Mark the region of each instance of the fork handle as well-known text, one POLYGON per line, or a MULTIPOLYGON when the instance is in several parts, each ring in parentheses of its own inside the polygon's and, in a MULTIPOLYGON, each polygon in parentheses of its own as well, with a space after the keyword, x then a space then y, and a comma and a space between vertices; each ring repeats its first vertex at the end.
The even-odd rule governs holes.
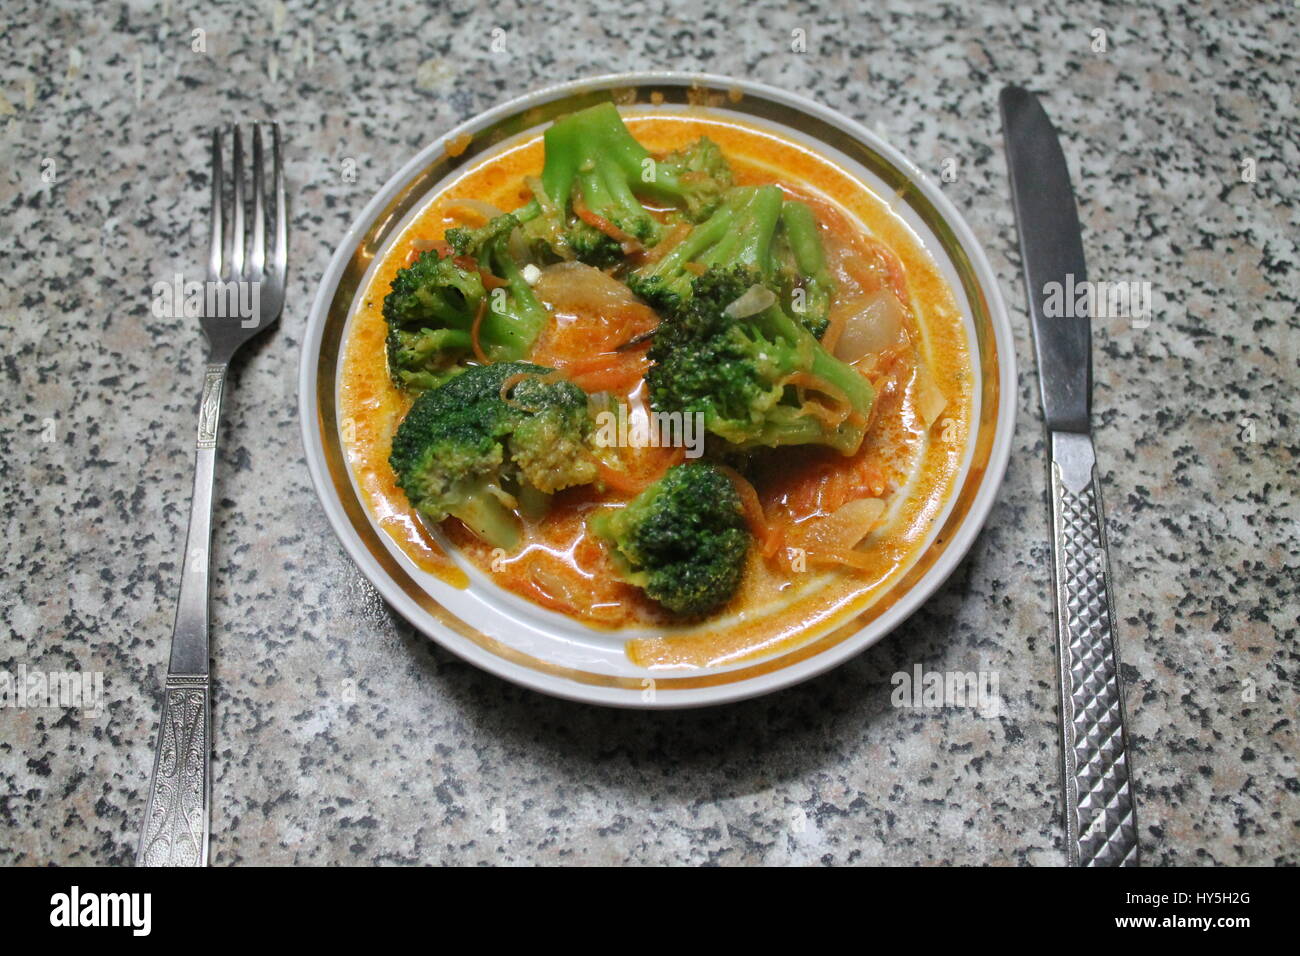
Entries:
POLYGON ((137 858, 138 867, 203 866, 207 864, 210 821, 210 768, 211 734, 210 681, 208 675, 169 675, 166 682, 161 719, 148 800, 137 858))
POLYGON ((149 795, 136 863, 143 866, 207 865, 210 812, 211 690, 209 674, 209 625, 208 621, 211 525, 217 444, 227 363, 210 361, 206 367, 198 416, 195 477, 188 534, 182 564, 182 577, 149 795))
POLYGON ((1136 811, 1131 782, 1124 709, 1115 644, 1114 610, 1111 598, 1108 550, 1093 445, 1087 434, 1051 432, 1050 490, 1053 531, 1053 564, 1060 692, 1060 720, 1068 859, 1072 866, 1130 866, 1138 863, 1136 811))

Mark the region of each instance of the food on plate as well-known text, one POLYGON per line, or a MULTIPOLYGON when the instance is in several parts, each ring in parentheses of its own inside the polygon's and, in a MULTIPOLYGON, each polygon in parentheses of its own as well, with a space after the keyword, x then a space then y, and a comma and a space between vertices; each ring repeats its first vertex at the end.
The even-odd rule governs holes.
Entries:
POLYGON ((522 135, 452 177, 402 231, 372 272, 351 321, 339 393, 349 461, 375 515, 417 514, 419 521, 382 523, 412 559, 447 549, 513 594, 589 626, 628 633, 627 654, 648 666, 715 666, 789 646, 863 608, 905 572, 937 524, 955 483, 971 425, 973 376, 962 316, 936 265, 888 204, 834 161, 718 110, 623 110, 604 102, 522 135))

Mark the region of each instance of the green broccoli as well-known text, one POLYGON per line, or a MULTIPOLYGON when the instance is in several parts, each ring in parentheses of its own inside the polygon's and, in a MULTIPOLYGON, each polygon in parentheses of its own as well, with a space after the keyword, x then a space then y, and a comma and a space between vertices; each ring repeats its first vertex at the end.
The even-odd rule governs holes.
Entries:
POLYGON ((739 585, 752 538, 745 523, 740 497, 730 479, 714 466, 702 462, 675 465, 663 477, 622 508, 603 511, 590 520, 591 530, 609 544, 622 577, 671 611, 684 616, 703 616, 727 604, 739 585))
POLYGON ((828 326, 830 305, 836 287, 829 271, 814 212, 806 203, 789 199, 783 204, 781 212, 781 230, 778 236, 777 269, 776 282, 784 307, 820 339, 828 326))
POLYGON ((479 274, 457 266, 450 257, 441 259, 436 251, 427 251, 409 266, 398 271, 383 304, 383 314, 388 328, 387 347, 389 369, 394 382, 402 387, 419 390, 435 387, 456 373, 460 359, 471 352, 471 331, 474 318, 486 292, 479 274))
POLYGON ((704 414, 705 428, 739 450, 801 444, 823 444, 848 455, 856 451, 865 433, 875 395, 870 383, 855 369, 833 357, 804 326, 787 315, 775 300, 752 314, 736 317, 727 307, 760 282, 760 275, 744 268, 712 269, 694 281, 689 300, 668 312, 656 332, 649 354, 652 364, 646 378, 654 411, 704 414), (799 403, 796 392, 799 386, 830 401, 799 403))
POLYGON ((637 197, 680 208, 691 222, 701 220, 714 209, 731 180, 731 171, 716 144, 703 139, 658 161, 632 136, 614 105, 607 102, 570 114, 556 121, 544 134, 545 160, 540 182, 541 195, 515 213, 533 249, 549 250, 549 258, 573 258, 602 267, 618 263, 625 253, 619 240, 576 215, 575 202, 619 232, 649 247, 661 239, 664 227, 637 197))
POLYGON ((685 207, 685 217, 694 224, 703 221, 722 203, 727 189, 732 185, 732 170, 717 144, 705 136, 691 144, 668 154, 656 162, 653 168, 654 181, 647 187, 659 198, 685 207), (662 186, 664 191, 655 193, 654 186, 662 186))
POLYGON ((828 325, 830 299, 835 290, 811 208, 799 201, 785 200, 779 187, 770 185, 758 187, 736 187, 726 192, 720 206, 663 257, 632 272, 627 279, 628 287, 655 305, 668 310, 681 307, 689 296, 696 273, 687 267, 742 267, 757 274, 760 282, 782 298, 783 307, 802 322, 819 339, 828 325))
POLYGON ((510 362, 471 367, 450 380, 419 395, 394 436, 389 461, 400 486, 418 512, 437 522, 454 515, 491 546, 513 550, 519 545, 520 529, 516 508, 536 513, 544 506, 547 496, 563 488, 593 482, 598 471, 590 447, 591 422, 585 393, 572 383, 544 378, 554 370, 528 363, 510 362))
POLYGON ((473 258, 480 268, 507 283, 488 292, 488 306, 479 333, 480 346, 491 361, 512 361, 524 358, 549 319, 549 313, 524 276, 521 266, 509 250, 510 235, 519 225, 518 219, 510 213, 495 217, 479 229, 454 228, 447 230, 444 237, 458 255, 473 258))
POLYGON ((778 186, 770 185, 759 187, 735 187, 728 191, 720 206, 703 222, 693 227, 687 236, 660 258, 634 271, 628 276, 627 283, 632 290, 657 306, 669 310, 681 307, 689 297, 696 275, 687 265, 694 264, 698 267, 742 267, 755 273, 761 283, 771 284, 775 271, 772 248, 783 205, 783 195, 778 186))
POLYGON ((479 346, 489 361, 512 361, 525 358, 550 315, 533 292, 508 248, 510 233, 518 224, 512 215, 495 217, 481 229, 449 229, 445 238, 459 257, 472 257, 481 269, 503 279, 506 284, 488 292, 478 271, 459 264, 452 256, 440 257, 435 250, 425 251, 413 264, 398 271, 383 302, 383 314, 389 329, 387 341, 390 372, 396 384, 416 391, 435 387, 461 370, 462 361, 473 354, 473 327, 480 310, 484 310, 478 333, 479 346))

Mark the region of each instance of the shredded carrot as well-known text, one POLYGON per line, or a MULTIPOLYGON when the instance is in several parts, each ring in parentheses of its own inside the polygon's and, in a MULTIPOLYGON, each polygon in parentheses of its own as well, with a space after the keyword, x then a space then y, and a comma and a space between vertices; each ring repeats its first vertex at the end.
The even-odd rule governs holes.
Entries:
POLYGON ((690 225, 684 222, 678 224, 671 228, 655 246, 645 252, 640 260, 644 264, 650 264, 660 260, 686 237, 691 231, 690 225))
POLYGON ((685 449, 680 447, 662 449, 664 452, 650 468, 635 475, 630 472, 614 468, 598 456, 596 460, 599 479, 612 489, 618 492, 630 495, 638 494, 662 478, 671 467, 682 462, 685 456, 685 449))
POLYGON ((565 370, 572 382, 587 392, 592 393, 605 391, 614 392, 625 392, 644 376, 648 364, 643 360, 631 361, 583 372, 574 373, 570 368, 565 370))
POLYGON ((511 390, 518 384, 524 380, 532 378, 543 384, 551 384, 560 380, 565 376, 558 370, 553 370, 542 375, 529 371, 520 372, 508 376, 502 383, 499 393, 499 397, 503 402, 517 408, 524 408, 510 397, 511 390))
POLYGON ((621 352, 603 352, 589 358, 563 364, 562 369, 568 378, 587 392, 614 391, 626 391, 644 376, 648 364, 644 351, 634 349, 621 352))
POLYGON ((520 372, 508 376, 502 383, 499 393, 499 397, 503 402, 510 403, 509 392, 521 381, 532 376, 532 372, 520 372))
POLYGON ((644 248, 643 244, 632 235, 621 229, 607 219, 593 212, 586 206, 579 190, 575 188, 572 197, 572 204, 574 212, 580 220, 620 243, 626 253, 641 252, 644 248))
POLYGON ((480 263, 473 257, 467 256, 457 256, 453 261, 459 267, 469 272, 477 272, 485 288, 490 291, 495 288, 503 287, 508 285, 507 281, 495 275, 482 267, 480 263))
POLYGON ((837 428, 847 420, 861 421, 861 415, 855 412, 847 396, 841 389, 824 379, 807 372, 795 372, 783 379, 781 383, 797 387, 802 412, 817 418, 831 428, 837 428), (805 397, 803 389, 811 389, 825 395, 834 402, 834 408, 829 408, 820 402, 805 397))
POLYGON ((685 458, 685 448, 679 446, 675 446, 667 449, 655 471, 652 483, 659 480, 667 470, 674 466, 683 462, 685 458))
POLYGON ((602 458, 597 457, 596 462, 599 479, 612 490, 631 495, 638 494, 651 483, 640 481, 627 472, 610 467, 602 458))
POLYGON ((830 315, 827 327, 824 332, 821 341, 823 348, 832 355, 846 325, 846 317, 842 315, 837 317, 833 308, 830 315))
POLYGON ((448 244, 442 240, 427 240, 418 238, 413 240, 404 262, 404 266, 408 267, 414 263, 420 256, 429 251, 435 251, 441 259, 450 254, 451 250, 448 244))
POLYGON ((487 310, 487 300, 486 296, 480 301, 471 329, 471 343, 474 355, 480 363, 487 365, 490 361, 480 344, 479 336, 482 322, 487 310))
POLYGON ((848 397, 839 387, 821 377, 809 372, 798 371, 790 374, 784 379, 783 383, 812 389, 820 392, 828 396, 837 404, 847 408, 850 404, 848 397))
POLYGON ((836 411, 813 399, 801 398, 800 414, 818 419, 829 429, 836 429, 840 427, 848 416, 843 409, 836 411))
POLYGON ((761 552, 765 558, 771 558, 779 549, 783 536, 771 524, 765 514, 757 493, 752 484, 732 467, 719 465, 719 470, 728 476, 740 497, 745 514, 746 520, 755 536, 760 542, 761 552))
POLYGON ((896 254, 885 244, 871 237, 857 234, 854 238, 856 242, 867 249, 882 265, 888 277, 889 283, 901 306, 910 313, 906 274, 903 264, 896 254))
POLYGON ((806 557, 815 563, 826 564, 837 564, 860 570, 869 570, 873 567, 874 563, 869 555, 852 550, 836 549, 821 551, 804 550, 806 557))

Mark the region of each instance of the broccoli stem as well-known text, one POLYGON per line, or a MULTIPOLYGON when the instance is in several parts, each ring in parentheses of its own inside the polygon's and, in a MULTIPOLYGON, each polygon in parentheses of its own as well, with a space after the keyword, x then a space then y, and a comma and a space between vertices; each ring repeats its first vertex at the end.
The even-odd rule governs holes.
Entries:
MULTIPOLYGON (((753 440, 753 444, 768 447, 824 443, 826 439, 825 428, 820 422, 793 407, 783 406, 770 411, 763 424, 762 429, 753 440)), ((837 450, 841 450, 839 445, 833 445, 837 450)))
POLYGON ((603 103, 563 118, 552 125, 544 135, 546 161, 541 178, 544 189, 558 207, 563 208, 568 201, 575 178, 583 168, 606 167, 611 166, 621 171, 625 180, 640 181, 643 161, 650 155, 626 128, 614 104, 603 103))
POLYGON ((796 200, 787 200, 781 208, 781 221, 797 267, 802 274, 829 283, 830 278, 816 220, 812 210, 807 204, 796 200))
POLYGON ((802 315, 807 315, 824 324, 834 290, 834 281, 829 272, 815 217, 811 208, 803 202, 789 200, 782 206, 781 217, 786 242, 793 256, 796 269, 802 281, 804 296, 802 307, 794 310, 802 315))
MULTIPOLYGON (((865 377, 855 369, 829 353, 804 326, 774 306, 754 318, 765 336, 788 344, 790 350, 785 357, 783 374, 801 369, 842 392, 851 407, 853 415, 864 421, 868 417, 875 399, 875 391, 865 377)), ((811 417, 797 414, 797 410, 791 407, 791 416, 777 415, 765 426, 763 444, 800 444, 818 441, 818 435, 823 433, 823 426, 811 417)), ((856 451, 862 436, 862 422, 855 424, 846 420, 825 443, 846 455, 856 451)))
POLYGON ((541 176, 542 188, 557 208, 567 210, 576 184, 587 208, 630 234, 653 244, 661 236, 658 225, 633 194, 632 185, 644 186, 643 192, 664 195, 664 190, 642 175, 651 156, 626 128, 613 103, 604 103, 567 116, 553 124, 544 135, 546 161, 541 176))
POLYGON ((741 195, 738 191, 736 196, 731 197, 705 221, 691 229, 688 235, 657 262, 643 275, 647 277, 685 278, 688 290, 691 277, 683 272, 685 264, 694 260, 725 237, 736 219, 741 195))
POLYGON ((713 245, 699 260, 706 266, 718 265, 727 268, 741 266, 755 270, 765 279, 772 275, 772 242, 782 208, 783 196, 778 186, 761 186, 753 189, 737 213, 732 225, 719 242, 713 245))
POLYGON ((518 517, 488 490, 484 489, 469 496, 448 513, 461 521, 482 540, 494 547, 504 548, 508 553, 516 550, 522 537, 518 517))
POLYGON ((467 350, 471 348, 471 337, 469 333, 458 329, 436 329, 422 328, 419 334, 410 337, 410 343, 404 351, 417 362, 421 362, 442 351, 467 350))
POLYGON ((516 218, 520 225, 522 225, 538 217, 542 213, 542 208, 540 203, 535 197, 525 205, 516 210, 511 213, 516 218))
POLYGON ((580 167, 576 179, 584 201, 589 210, 597 213, 615 225, 634 235, 639 239, 658 240, 660 231, 632 192, 619 168, 596 163, 589 169, 580 167))
POLYGON ((519 265, 506 249, 507 238, 503 236, 489 246, 487 264, 493 273, 506 281, 507 296, 502 296, 495 289, 488 293, 489 313, 496 318, 485 331, 487 339, 510 359, 516 359, 526 355, 548 320, 549 314, 524 277, 519 265))
POLYGON ((708 267, 731 268, 741 266, 753 271, 764 281, 772 277, 774 266, 772 248, 783 200, 779 186, 737 187, 730 190, 720 206, 706 219, 697 225, 663 257, 635 274, 632 283, 634 290, 662 304, 689 298, 695 275, 685 267, 692 262, 708 267))

